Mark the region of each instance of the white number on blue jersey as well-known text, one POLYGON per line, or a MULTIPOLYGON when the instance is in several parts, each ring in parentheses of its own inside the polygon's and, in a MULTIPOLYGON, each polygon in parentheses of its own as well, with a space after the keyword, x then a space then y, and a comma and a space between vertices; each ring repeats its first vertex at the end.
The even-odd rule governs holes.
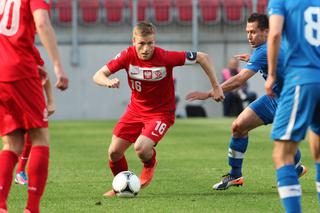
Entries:
POLYGON ((19 27, 20 13, 21 0, 0 0, 0 15, 3 15, 0 21, 0 34, 2 34, 8 36, 12 36, 17 33, 19 27), (9 19, 10 15, 12 16, 11 21, 11 23, 9 23, 9 19), (12 11, 10 10, 12 7, 12 11))
POLYGON ((315 46, 319 46, 320 44, 320 7, 309 7, 304 13, 304 18, 306 22, 305 29, 305 35, 306 39, 311 45, 315 46), (315 19, 312 18, 315 17, 315 19))

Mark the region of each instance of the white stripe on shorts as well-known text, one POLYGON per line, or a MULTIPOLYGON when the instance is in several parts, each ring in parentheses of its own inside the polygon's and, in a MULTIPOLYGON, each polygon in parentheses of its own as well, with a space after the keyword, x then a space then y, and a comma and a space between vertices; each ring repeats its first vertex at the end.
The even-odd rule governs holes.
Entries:
POLYGON ((318 193, 320 193, 320 182, 316 182, 316 188, 318 193))
POLYGON ((289 121, 286 132, 281 138, 280 136, 280 140, 290 140, 291 134, 292 134, 292 130, 294 126, 296 118, 298 108, 300 93, 300 85, 297 85, 295 89, 295 94, 293 106, 289 121))
POLYGON ((301 186, 299 185, 289 185, 291 186, 286 186, 278 187, 278 191, 281 199, 284 199, 290 197, 294 197, 301 196, 302 192, 301 191, 301 186))
POLYGON ((229 149, 228 156, 232 158, 239 159, 243 159, 244 157, 244 153, 233 150, 230 148, 229 149))

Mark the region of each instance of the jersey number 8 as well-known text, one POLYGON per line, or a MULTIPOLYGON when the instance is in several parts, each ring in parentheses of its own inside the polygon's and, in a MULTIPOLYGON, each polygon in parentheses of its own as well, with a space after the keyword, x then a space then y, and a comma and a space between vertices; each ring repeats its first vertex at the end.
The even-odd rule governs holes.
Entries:
POLYGON ((311 45, 315 46, 319 46, 320 44, 320 8, 318 7, 309 7, 304 13, 304 18, 306 23, 305 30, 305 35, 306 39, 311 45), (316 19, 313 19, 313 17, 316 17, 316 19))

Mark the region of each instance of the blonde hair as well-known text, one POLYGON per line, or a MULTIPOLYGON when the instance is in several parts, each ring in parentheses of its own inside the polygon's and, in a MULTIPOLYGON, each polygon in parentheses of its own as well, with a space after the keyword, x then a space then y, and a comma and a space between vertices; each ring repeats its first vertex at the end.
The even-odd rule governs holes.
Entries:
POLYGON ((156 34, 156 29, 154 25, 152 23, 148 22, 140 22, 134 27, 133 32, 133 37, 137 36, 135 35, 141 35, 139 36, 145 37, 147 36, 156 34))

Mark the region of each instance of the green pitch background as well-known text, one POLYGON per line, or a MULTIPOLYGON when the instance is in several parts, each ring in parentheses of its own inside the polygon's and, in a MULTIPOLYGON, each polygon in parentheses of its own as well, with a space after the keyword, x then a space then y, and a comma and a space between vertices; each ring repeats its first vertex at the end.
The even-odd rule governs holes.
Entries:
MULTIPOLYGON (((211 188, 213 184, 219 181, 221 176, 229 171, 227 160, 227 155, 232 119, 178 119, 174 125, 157 147, 157 154, 158 164, 152 184, 147 188, 140 191, 139 195, 134 199, 108 198, 101 197, 103 193, 111 188, 112 175, 108 168, 107 159, 107 149, 110 142, 112 129, 117 121, 56 121, 50 123, 51 139, 51 154, 49 178, 45 194, 42 200, 41 213, 70 213, 87 212, 91 213, 124 212, 170 212, 174 213, 178 212, 249 213, 271 213, 284 212, 277 193, 275 176, 271 154, 273 145, 269 137, 270 126, 259 128, 251 132, 249 146, 245 157, 243 170, 245 182, 243 187, 234 187, 224 191, 215 191, 211 188)), ((302 161, 310 170, 301 180, 303 192, 302 202, 304 212, 314 213, 319 211, 314 178, 315 174, 308 143, 304 141, 301 145, 302 161)), ((22 212, 25 206, 27 194, 26 187, 13 184, 8 202, 10 213, 22 212)), ((141 164, 131 147, 127 153, 129 169, 139 175, 141 170, 141 164)))

